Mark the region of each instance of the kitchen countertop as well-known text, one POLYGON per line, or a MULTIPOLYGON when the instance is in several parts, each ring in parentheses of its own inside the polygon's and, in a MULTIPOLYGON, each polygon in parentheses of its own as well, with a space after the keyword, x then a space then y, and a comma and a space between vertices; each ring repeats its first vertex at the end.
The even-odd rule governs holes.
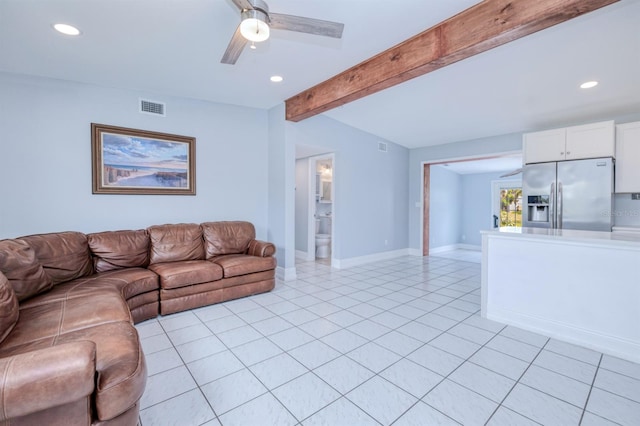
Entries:
POLYGON ((482 234, 510 237, 527 237, 537 239, 551 239, 576 242, 609 244, 622 245, 640 245, 640 233, 630 232, 613 232, 591 231, 562 229, 532 228, 527 227, 519 228, 502 228, 498 230, 489 230, 481 231, 482 234))
POLYGON ((636 232, 640 233, 640 227, 632 226, 613 226, 613 232, 636 232))

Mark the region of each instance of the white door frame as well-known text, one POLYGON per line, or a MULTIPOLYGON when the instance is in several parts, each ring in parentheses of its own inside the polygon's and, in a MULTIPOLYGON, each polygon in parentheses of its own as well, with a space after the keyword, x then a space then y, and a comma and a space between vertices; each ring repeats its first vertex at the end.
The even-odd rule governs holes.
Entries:
MULTIPOLYGON (((522 188, 522 179, 506 179, 504 180, 492 180, 491 202, 492 208, 492 215, 496 215, 500 219, 500 192, 501 188, 522 188)), ((493 226, 493 218, 490 224, 490 229, 494 229, 493 226)))
POLYGON ((333 264, 335 240, 335 208, 336 198, 335 194, 336 170, 335 153, 330 153, 309 157, 308 181, 309 185, 308 192, 308 209, 309 215, 308 220, 307 253, 307 261, 315 261, 315 242, 316 186, 316 178, 317 162, 323 160, 331 160, 332 164, 332 178, 331 185, 332 207, 331 222, 332 220, 331 233, 331 263, 333 264))

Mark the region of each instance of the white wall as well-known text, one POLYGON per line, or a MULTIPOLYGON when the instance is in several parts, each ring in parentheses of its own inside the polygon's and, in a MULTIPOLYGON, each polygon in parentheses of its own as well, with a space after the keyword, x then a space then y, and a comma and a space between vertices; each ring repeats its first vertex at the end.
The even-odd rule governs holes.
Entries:
POLYGON ((406 249, 408 245, 407 234, 408 177, 406 169, 408 158, 408 149, 388 141, 388 153, 378 151, 379 138, 324 116, 316 116, 298 123, 289 123, 288 137, 292 143, 324 147, 335 153, 334 176, 333 223, 335 240, 333 258, 346 259, 401 249, 406 249))
POLYGON ((462 177, 458 174, 447 169, 443 166, 433 166, 430 168, 429 227, 429 248, 430 250, 459 243, 461 234, 462 224, 462 215, 464 199, 462 189, 462 177))
POLYGON ((326 148, 327 152, 335 152, 334 175, 334 207, 333 211, 334 243, 333 258, 346 259, 407 248, 407 198, 408 178, 406 168, 408 161, 408 150, 388 141, 388 153, 378 152, 379 138, 323 116, 316 116, 298 123, 284 122, 284 106, 279 106, 269 111, 270 157, 269 224, 274 238, 283 244, 283 250, 292 252, 291 259, 287 255, 279 264, 286 269, 295 267, 293 255, 295 245, 294 226, 295 206, 294 198, 295 176, 295 145, 300 144, 326 148), (274 214, 282 214, 285 218, 284 222, 271 223, 274 214), (275 156, 287 159, 282 163, 270 160, 275 156))
POLYGON ((267 179, 268 175, 267 112, 261 110, 62 81, 0 73, 0 191, 0 238, 9 238, 27 234, 68 230, 91 232, 106 230, 144 228, 152 224, 222 220, 247 220, 254 223, 259 238, 267 239, 267 179), (93 195, 91 179, 91 139, 90 126, 92 122, 196 137, 196 196, 93 195), (167 116, 163 118, 138 113, 139 96, 167 103, 167 116))
POLYGON ((295 279, 295 146, 288 136, 290 124, 285 121, 285 112, 284 103, 268 111, 268 144, 269 148, 268 157, 269 170, 268 179, 268 207, 269 241, 275 244, 277 249, 276 256, 279 268, 277 272, 281 277, 288 279, 295 279))

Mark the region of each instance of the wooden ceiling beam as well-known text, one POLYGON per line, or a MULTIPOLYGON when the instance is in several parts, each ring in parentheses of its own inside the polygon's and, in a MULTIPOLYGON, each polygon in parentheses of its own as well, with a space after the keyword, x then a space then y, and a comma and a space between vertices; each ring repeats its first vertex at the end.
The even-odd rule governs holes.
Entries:
POLYGON ((616 2, 620 0, 485 0, 409 39, 325 81, 286 100, 286 119, 294 123, 377 92, 520 38, 616 2))

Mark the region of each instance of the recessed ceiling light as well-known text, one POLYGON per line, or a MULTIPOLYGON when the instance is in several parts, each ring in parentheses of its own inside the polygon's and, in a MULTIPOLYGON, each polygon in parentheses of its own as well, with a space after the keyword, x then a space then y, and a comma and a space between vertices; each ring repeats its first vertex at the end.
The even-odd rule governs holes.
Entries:
POLYGON ((271 76, 270 79, 273 82, 278 83, 283 81, 283 77, 278 75, 273 75, 275 76, 271 76))
POLYGON ((80 34, 80 30, 73 26, 66 24, 59 24, 61 23, 53 25, 54 29, 63 34, 67 35, 76 36, 80 34))
POLYGON ((580 88, 585 89, 592 88, 598 85, 598 82, 596 81, 588 81, 586 82, 581 84, 580 87, 580 88))

